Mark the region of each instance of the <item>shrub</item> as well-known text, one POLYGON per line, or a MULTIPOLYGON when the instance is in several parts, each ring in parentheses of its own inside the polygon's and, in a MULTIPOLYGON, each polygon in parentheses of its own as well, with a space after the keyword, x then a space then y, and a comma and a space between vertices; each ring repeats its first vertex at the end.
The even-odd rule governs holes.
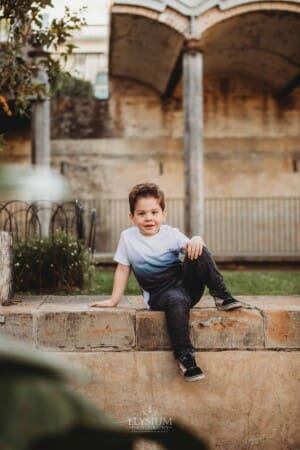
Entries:
POLYGON ((40 239, 35 239, 19 242, 14 245, 14 287, 15 291, 24 292, 28 291, 32 292, 36 291, 40 292, 61 290, 65 290, 69 291, 75 288, 82 288, 84 283, 85 278, 89 271, 89 254, 87 250, 83 248, 82 243, 69 234, 57 233, 51 237, 40 239))
POLYGON ((94 99, 94 91, 92 83, 90 81, 81 79, 73 76, 65 72, 60 72, 57 83, 55 89, 54 87, 52 98, 55 99, 59 99, 74 98, 79 99, 94 99))

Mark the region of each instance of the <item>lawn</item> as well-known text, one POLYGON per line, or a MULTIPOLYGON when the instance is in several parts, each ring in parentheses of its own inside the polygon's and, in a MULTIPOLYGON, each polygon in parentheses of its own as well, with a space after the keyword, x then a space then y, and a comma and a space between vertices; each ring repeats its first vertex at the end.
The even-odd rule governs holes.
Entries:
MULTIPOLYGON (((300 295, 300 271, 224 271, 222 273, 229 289, 233 295, 300 295)), ((113 271, 97 269, 92 275, 91 285, 90 288, 85 290, 84 293, 103 295, 110 295, 113 281, 113 271)), ((139 295, 140 292, 134 277, 131 275, 125 295, 139 295)))

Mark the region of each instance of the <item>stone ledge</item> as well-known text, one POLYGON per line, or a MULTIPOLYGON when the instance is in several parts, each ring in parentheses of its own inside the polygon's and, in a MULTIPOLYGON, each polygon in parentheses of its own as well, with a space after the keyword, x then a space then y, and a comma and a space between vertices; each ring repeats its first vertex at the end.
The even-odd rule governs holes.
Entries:
MULTIPOLYGON (((210 309, 195 309, 191 311, 190 319, 191 339, 196 350, 203 350, 220 349, 224 350, 235 349, 245 350, 246 349, 264 349, 264 330, 262 317, 258 311, 247 309, 228 313, 210 309)), ((164 313, 147 311, 143 312, 137 312, 137 326, 136 330, 137 342, 137 350, 158 350, 171 349, 169 338, 167 332, 166 323, 164 313)))
MULTIPOLYGON (((103 351, 148 351, 171 350, 163 312, 147 311, 141 297, 135 296, 124 297, 117 308, 96 309, 89 306, 93 302, 101 300, 106 296, 40 296, 30 297, 20 296, 15 298, 13 304, 0 307, 0 333, 11 335, 22 341, 30 342, 36 347, 50 350, 98 352, 103 351)), ((300 296, 277 297, 265 296, 238 297, 246 304, 243 309, 227 313, 216 310, 212 298, 205 296, 191 311, 190 323, 192 340, 196 350, 294 350, 300 348, 300 296)))

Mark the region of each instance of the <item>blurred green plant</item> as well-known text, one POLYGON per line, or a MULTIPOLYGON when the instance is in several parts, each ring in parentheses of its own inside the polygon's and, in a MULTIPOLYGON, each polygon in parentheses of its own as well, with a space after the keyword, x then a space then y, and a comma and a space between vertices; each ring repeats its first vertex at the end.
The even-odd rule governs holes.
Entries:
POLYGON ((208 450, 207 446, 203 440, 181 425, 173 422, 166 432, 163 427, 151 427, 147 430, 134 432, 117 424, 112 418, 108 417, 89 400, 77 392, 70 382, 78 378, 80 374, 74 366, 59 363, 52 357, 33 350, 22 343, 22 349, 19 342, 0 335, 0 394, 3 407, 0 408, 0 448, 4 450, 77 450, 87 449, 92 450, 134 450, 138 439, 147 439, 158 443, 170 450, 208 450))
POLYGON ((14 290, 17 292, 42 292, 62 290, 71 291, 77 288, 82 289, 89 279, 90 257, 88 250, 84 247, 82 243, 69 234, 58 232, 51 237, 40 239, 32 239, 15 243, 13 247, 14 267, 14 290))
POLYGON ((52 96, 53 99, 70 99, 74 98, 79 99, 94 99, 94 92, 92 83, 89 81, 81 79, 77 77, 71 76, 68 72, 63 72, 58 75, 56 86, 54 88, 52 96))

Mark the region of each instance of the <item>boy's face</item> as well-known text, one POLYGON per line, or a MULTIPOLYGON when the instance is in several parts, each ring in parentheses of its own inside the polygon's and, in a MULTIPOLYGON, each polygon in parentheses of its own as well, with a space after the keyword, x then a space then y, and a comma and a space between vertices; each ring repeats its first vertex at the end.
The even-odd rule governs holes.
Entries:
POLYGON ((130 217, 133 224, 137 226, 142 235, 149 236, 155 235, 159 231, 160 227, 163 222, 165 218, 166 214, 165 210, 163 211, 159 203, 158 199, 151 197, 140 197, 137 201, 135 208, 134 214, 130 214, 130 217))

